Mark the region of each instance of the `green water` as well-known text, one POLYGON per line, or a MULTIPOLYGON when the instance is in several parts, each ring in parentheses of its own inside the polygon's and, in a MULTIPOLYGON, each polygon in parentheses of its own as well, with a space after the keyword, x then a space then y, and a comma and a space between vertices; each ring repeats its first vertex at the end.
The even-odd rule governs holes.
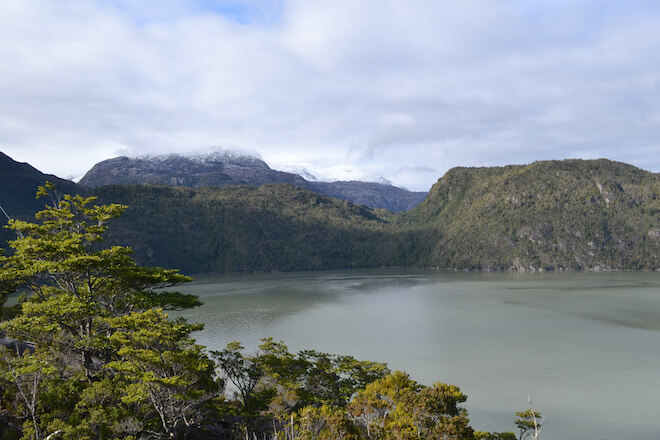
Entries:
POLYGON ((206 323, 206 329, 196 335, 199 342, 215 350, 236 339, 253 348, 266 336, 284 340, 292 351, 307 348, 387 362, 392 369, 404 370, 424 384, 440 381, 456 384, 469 396, 466 404, 475 430, 514 430, 513 411, 526 409, 528 393, 546 417, 541 438, 545 440, 568 439, 660 439, 660 273, 551 273, 535 274, 451 273, 417 270, 357 270, 264 275, 198 276, 195 283, 178 288, 182 291, 199 295, 206 305, 182 314, 192 321, 206 323))

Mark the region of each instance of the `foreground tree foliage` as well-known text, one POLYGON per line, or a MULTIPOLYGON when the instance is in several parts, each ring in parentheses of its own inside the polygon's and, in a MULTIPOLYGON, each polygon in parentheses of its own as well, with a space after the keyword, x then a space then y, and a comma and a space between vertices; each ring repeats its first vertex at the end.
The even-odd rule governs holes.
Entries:
POLYGON ((2 323, 0 329, 7 340, 28 341, 35 347, 31 350, 3 349, 1 358, 3 377, 9 385, 3 396, 3 408, 12 405, 16 424, 22 422, 23 437, 40 439, 56 433, 61 438, 125 437, 164 434, 172 438, 196 422, 197 408, 203 401, 200 397, 214 390, 213 364, 188 335, 201 327, 168 320, 162 310, 191 307, 200 304, 196 297, 175 293, 157 293, 158 289, 191 280, 174 270, 140 267, 135 264, 129 248, 117 246, 103 249, 99 246, 108 221, 120 215, 127 207, 120 205, 92 205, 94 199, 80 196, 60 196, 51 185, 39 188, 38 197, 50 197, 52 204, 36 215, 38 222, 10 221, 10 228, 18 233, 19 238, 9 243, 14 253, 1 259, 0 283, 4 295, 19 288, 27 293, 19 315, 2 323), (158 414, 159 425, 152 421, 151 413, 158 414))
POLYGON ((165 312, 201 305, 197 297, 160 290, 190 280, 175 270, 137 266, 128 247, 101 247, 108 221, 119 216, 127 207, 118 204, 94 205, 94 197, 59 195, 49 183, 39 189, 38 197, 50 197, 52 203, 36 215, 37 222, 11 221, 9 226, 19 237, 10 243, 11 252, 0 256, 0 421, 0 439, 194 439, 198 438, 291 440, 370 439, 515 439, 512 433, 473 432, 465 409, 460 406, 467 399, 456 386, 438 383, 428 387, 416 383, 406 373, 390 372, 385 364, 308 350, 293 355, 283 343, 265 339, 254 354, 248 355, 237 341, 210 356, 190 336, 203 326, 169 318, 165 312), (18 307, 3 309, 8 294, 23 291, 18 307))

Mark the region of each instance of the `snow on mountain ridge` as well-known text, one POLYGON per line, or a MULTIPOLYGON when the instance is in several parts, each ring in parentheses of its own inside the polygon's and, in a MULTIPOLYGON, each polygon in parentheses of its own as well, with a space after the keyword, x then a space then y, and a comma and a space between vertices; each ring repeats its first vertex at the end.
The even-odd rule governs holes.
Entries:
POLYGON ((310 181, 328 182, 341 181, 353 181, 372 182, 381 184, 394 186, 391 181, 377 174, 349 165, 341 165, 325 168, 320 167, 307 163, 290 163, 273 164, 273 169, 297 174, 310 181))
POLYGON ((150 154, 135 156, 135 159, 145 160, 157 162, 164 162, 175 159, 187 159, 193 162, 201 165, 212 164, 220 162, 232 165, 247 166, 268 167, 266 163, 256 154, 252 154, 244 151, 233 149, 226 149, 222 147, 213 147, 206 150, 198 150, 181 153, 157 154, 150 154))
POLYGON ((296 174, 311 182, 322 182, 351 181, 370 182, 394 186, 391 181, 375 173, 350 165, 340 165, 329 167, 321 167, 308 163, 296 163, 292 162, 282 163, 275 163, 272 167, 260 158, 259 154, 238 149, 231 149, 218 146, 203 150, 198 150, 180 153, 158 154, 148 154, 133 157, 137 159, 163 163, 181 159, 188 160, 198 165, 211 166, 221 162, 224 166, 253 167, 266 168, 296 174))

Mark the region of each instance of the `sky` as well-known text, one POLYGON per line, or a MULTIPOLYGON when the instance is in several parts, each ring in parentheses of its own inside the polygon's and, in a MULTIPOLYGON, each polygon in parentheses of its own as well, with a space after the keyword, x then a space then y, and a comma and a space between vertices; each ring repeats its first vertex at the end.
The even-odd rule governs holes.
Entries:
POLYGON ((180 153, 216 146, 257 152, 270 165, 305 163, 316 169, 350 166, 374 173, 410 190, 426 190, 452 166, 496 166, 562 158, 606 158, 627 162, 652 172, 660 169, 660 1, 631 0, 161 0, 0 0, 0 152, 64 178, 81 176, 98 161, 121 155, 180 153))

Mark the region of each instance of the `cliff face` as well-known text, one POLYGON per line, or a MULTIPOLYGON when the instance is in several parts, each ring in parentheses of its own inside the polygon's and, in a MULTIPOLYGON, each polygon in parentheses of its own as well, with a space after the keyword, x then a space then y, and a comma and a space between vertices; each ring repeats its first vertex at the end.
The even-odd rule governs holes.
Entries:
POLYGON ((426 196, 426 192, 413 192, 387 184, 368 182, 317 182, 309 181, 296 174, 271 169, 264 161, 249 155, 218 149, 210 153, 193 156, 172 155, 131 158, 120 157, 103 161, 95 165, 80 181, 81 185, 92 187, 115 184, 141 184, 152 183, 177 186, 198 187, 211 186, 248 185, 256 186, 275 183, 287 183, 306 190, 368 206, 374 208, 381 208, 399 212, 412 208, 426 196))
POLYGON ((660 268, 660 176, 626 164, 604 160, 566 160, 537 162, 530 165, 489 168, 456 168, 451 170, 434 185, 425 201, 399 219, 400 224, 434 229, 436 237, 421 264, 428 266, 462 269, 523 270, 550 269, 593 269, 598 270, 660 268))

